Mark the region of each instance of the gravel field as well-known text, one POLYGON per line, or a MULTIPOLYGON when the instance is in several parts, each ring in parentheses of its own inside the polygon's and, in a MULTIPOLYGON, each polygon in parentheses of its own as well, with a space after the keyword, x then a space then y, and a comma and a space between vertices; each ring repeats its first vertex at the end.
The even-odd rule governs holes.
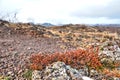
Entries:
POLYGON ((63 42, 59 39, 42 38, 36 38, 23 35, 19 35, 9 36, 5 35, 5 36, 0 37, 0 76, 8 76, 12 77, 12 80, 25 80, 22 76, 25 71, 27 70, 26 65, 27 64, 29 63, 29 59, 30 55, 32 55, 34 53, 49 53, 58 52, 67 51, 64 49, 60 48, 60 45, 63 45, 68 47, 67 50, 70 50, 74 48, 68 45, 70 44, 67 44, 63 42))

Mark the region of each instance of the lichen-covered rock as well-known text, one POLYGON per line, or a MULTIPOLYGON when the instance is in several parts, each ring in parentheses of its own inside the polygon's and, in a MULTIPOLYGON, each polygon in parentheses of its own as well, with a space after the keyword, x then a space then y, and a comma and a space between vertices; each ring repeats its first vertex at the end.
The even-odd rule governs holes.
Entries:
POLYGON ((107 42, 105 43, 104 44, 103 50, 99 53, 99 54, 101 58, 105 58, 105 57, 113 60, 114 61, 120 61, 120 48, 117 44, 116 42, 107 42))
POLYGON ((32 76, 32 80, 83 80, 81 74, 78 72, 80 71, 78 71, 75 69, 74 69, 67 65, 64 64, 66 63, 60 62, 56 62, 48 66, 43 70, 41 71, 36 71, 38 70, 33 71, 32 76))

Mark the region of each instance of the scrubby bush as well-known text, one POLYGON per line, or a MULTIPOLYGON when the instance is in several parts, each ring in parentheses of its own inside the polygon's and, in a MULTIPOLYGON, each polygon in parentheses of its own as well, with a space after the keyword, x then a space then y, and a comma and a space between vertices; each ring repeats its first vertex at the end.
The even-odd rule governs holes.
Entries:
POLYGON ((74 68, 79 69, 85 67, 89 68, 88 69, 88 74, 89 72, 88 77, 90 74, 90 70, 93 69, 99 69, 101 66, 100 59, 99 61, 98 51, 97 49, 89 48, 87 49, 80 49, 72 51, 70 51, 62 53, 45 54, 36 54, 32 55, 30 59, 31 63, 30 68, 34 70, 41 70, 43 69, 48 65, 54 62, 61 61, 68 65, 69 65, 74 68))
POLYGON ((112 70, 108 69, 104 69, 103 71, 103 75, 104 74, 109 77, 111 77, 111 76, 120 78, 120 70, 114 69, 112 70))
POLYGON ((115 68, 117 64, 115 64, 113 60, 108 58, 105 58, 101 59, 101 62, 104 68, 113 69, 115 68))

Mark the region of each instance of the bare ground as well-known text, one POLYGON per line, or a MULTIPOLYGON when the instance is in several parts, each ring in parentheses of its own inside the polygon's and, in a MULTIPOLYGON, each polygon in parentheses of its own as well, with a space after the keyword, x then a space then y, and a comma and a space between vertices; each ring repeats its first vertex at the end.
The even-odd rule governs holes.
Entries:
POLYGON ((14 35, 10 36, 6 35, 4 36, 0 36, 0 76, 9 76, 13 78, 11 79, 18 80, 25 80, 22 75, 23 75, 23 74, 26 70, 27 69, 26 66, 29 62, 29 57, 34 53, 49 53, 60 52, 65 51, 65 49, 63 49, 59 46, 62 45, 69 47, 66 50, 69 50, 74 49, 74 48, 70 46, 70 45, 63 42, 59 39, 42 38, 40 37, 38 38, 30 37, 26 35, 14 35))

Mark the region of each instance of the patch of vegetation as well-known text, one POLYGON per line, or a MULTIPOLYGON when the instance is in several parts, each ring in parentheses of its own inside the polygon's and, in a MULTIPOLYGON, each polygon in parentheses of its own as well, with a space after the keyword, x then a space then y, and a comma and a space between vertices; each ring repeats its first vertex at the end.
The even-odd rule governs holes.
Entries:
POLYGON ((8 77, 0 76, 0 80, 11 80, 10 77, 8 77))
POLYGON ((115 67, 114 61, 110 59, 106 58, 103 58, 101 62, 102 62, 103 66, 104 67, 110 69, 114 69, 115 67))
POLYGON ((28 80, 32 80, 32 70, 27 70, 23 75, 23 77, 27 79, 28 80))
POLYGON ((120 78, 120 70, 115 69, 111 70, 106 68, 106 69, 103 70, 103 74, 107 75, 108 77, 112 77, 111 76, 120 78))
POLYGON ((93 49, 94 48, 89 48, 85 50, 84 49, 80 49, 76 50, 63 53, 59 53, 47 54, 36 54, 32 55, 31 59, 30 57, 31 65, 30 63, 30 68, 34 70, 41 70, 43 69, 50 64, 52 64, 54 62, 60 61, 65 63, 65 64, 69 65, 74 68, 79 69, 83 67, 87 67, 88 69, 88 77, 90 74, 90 70, 93 69, 100 69, 100 68, 102 65, 99 59, 98 52, 97 48, 93 49))
POLYGON ((10 77, 5 77, 5 80, 11 80, 10 77))

